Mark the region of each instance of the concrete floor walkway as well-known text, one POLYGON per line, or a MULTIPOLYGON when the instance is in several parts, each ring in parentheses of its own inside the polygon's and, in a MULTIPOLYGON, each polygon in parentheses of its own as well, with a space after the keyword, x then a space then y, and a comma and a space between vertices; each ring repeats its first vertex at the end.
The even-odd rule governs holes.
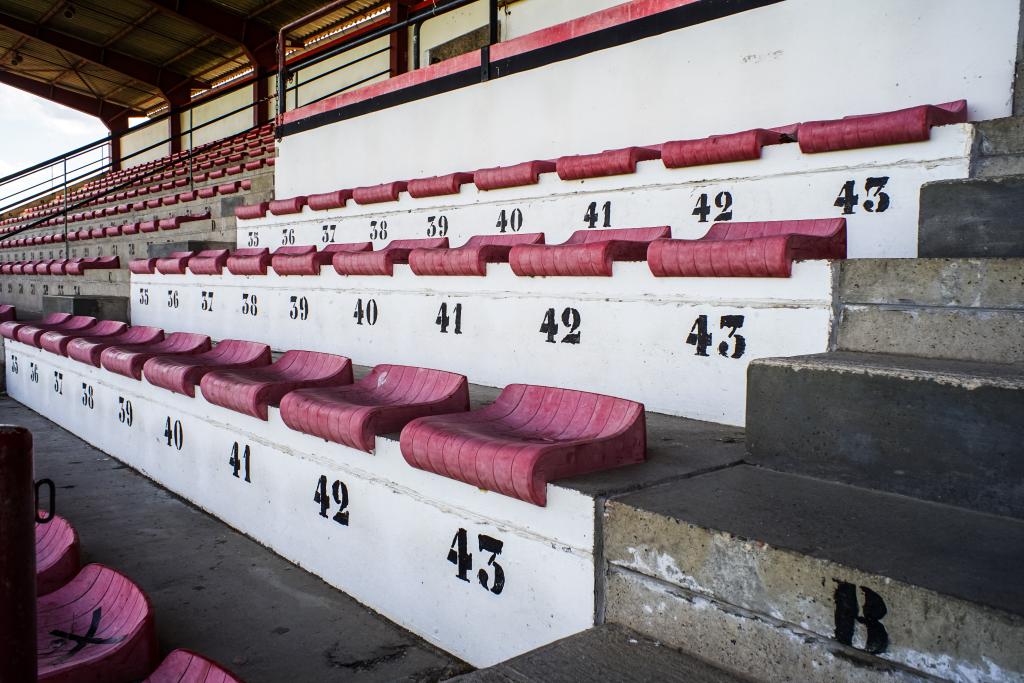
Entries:
POLYGON ((307 681, 439 681, 469 670, 467 665, 432 646, 214 518, 197 509, 82 440, 5 396, 0 399, 0 422, 28 427, 34 435, 36 478, 51 478, 57 486, 57 511, 74 525, 81 538, 83 561, 107 564, 131 577, 151 597, 160 643, 163 653, 181 646, 194 649, 223 663, 249 683, 299 683, 307 681))

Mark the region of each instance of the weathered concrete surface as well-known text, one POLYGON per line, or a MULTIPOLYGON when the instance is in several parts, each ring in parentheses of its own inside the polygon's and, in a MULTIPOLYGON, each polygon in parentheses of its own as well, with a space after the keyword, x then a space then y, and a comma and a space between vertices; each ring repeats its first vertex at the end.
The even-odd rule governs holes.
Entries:
POLYGON ((993 178, 941 181, 923 184, 920 195, 919 231, 919 256, 927 258, 938 257, 1024 257, 1024 174, 993 178))
MULTIPOLYGON (((975 123, 976 135, 976 153, 972 165, 972 176, 980 178, 1024 174, 1024 111, 1017 111, 1015 116, 975 123)), ((1016 93, 1024 106, 1024 82, 1018 81, 1016 93)), ((1022 68, 1019 63, 1018 69, 1022 68)))
POLYGON ((0 422, 24 425, 34 431, 37 477, 51 477, 57 484, 57 511, 68 518, 80 533, 84 562, 104 562, 129 576, 145 590, 152 602, 162 652, 179 647, 193 648, 224 663, 250 683, 300 681, 438 681, 467 670, 467 666, 402 629, 213 518, 201 512, 43 418, 5 397, 0 400, 0 422))
POLYGON ((836 352, 791 358, 762 359, 751 363, 748 372, 747 441, 750 461, 781 470, 1024 519, 1024 367, 914 358, 905 356, 836 352))
POLYGON ((920 258, 916 259, 854 259, 838 262, 838 296, 843 304, 899 304, 927 306, 1024 310, 1024 259, 1008 258, 920 258))
MULTIPOLYGON (((689 592, 691 603, 701 598, 781 624, 782 628, 833 640, 837 627, 837 605, 850 591, 862 616, 865 587, 885 604, 880 622, 888 635, 882 647, 866 645, 867 628, 851 622, 853 647, 878 652, 882 659, 941 678, 995 681, 1024 677, 1024 588, 1014 585, 1024 558, 1024 522, 744 465, 714 472, 631 494, 607 504, 604 527, 604 554, 625 584, 640 574, 689 592)), ((617 595, 610 586, 606 614, 634 613, 637 605, 622 605, 638 587, 617 595)), ((662 632, 647 632, 661 639, 662 632)))
POLYGON ((606 624, 535 650, 498 665, 452 679, 464 683, 577 683, 581 681, 614 681, 618 683, 674 682, 683 683, 743 683, 750 680, 714 667, 679 651, 619 626, 606 624))
POLYGON ((236 245, 234 240, 228 241, 222 241, 189 239, 185 241, 174 241, 148 245, 146 257, 151 258, 161 258, 170 256, 173 252, 227 249, 234 249, 236 245))
POLYGON ((57 312, 68 313, 75 315, 91 316, 99 319, 129 321, 130 306, 128 296, 91 296, 47 295, 42 297, 42 311, 44 315, 57 312))

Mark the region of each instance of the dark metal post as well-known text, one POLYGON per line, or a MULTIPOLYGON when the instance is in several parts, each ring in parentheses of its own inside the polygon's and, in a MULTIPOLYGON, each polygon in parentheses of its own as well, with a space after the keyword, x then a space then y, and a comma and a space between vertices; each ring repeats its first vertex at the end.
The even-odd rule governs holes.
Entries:
POLYGON ((489 45, 493 45, 499 42, 498 4, 498 0, 489 0, 489 45))
POLYGON ((12 683, 37 680, 36 637, 35 496, 33 479, 32 436, 28 429, 7 425, 0 425, 0 550, 0 641, 3 645, 4 656, 0 658, 0 681, 12 683))
MULTIPOLYGON (((68 197, 67 174, 67 157, 65 156, 63 160, 63 202, 64 206, 63 217, 63 225, 64 243, 65 259, 69 259, 68 232, 68 228, 67 224, 68 216, 68 197)), ((113 144, 113 135, 111 138, 111 144, 113 144)))

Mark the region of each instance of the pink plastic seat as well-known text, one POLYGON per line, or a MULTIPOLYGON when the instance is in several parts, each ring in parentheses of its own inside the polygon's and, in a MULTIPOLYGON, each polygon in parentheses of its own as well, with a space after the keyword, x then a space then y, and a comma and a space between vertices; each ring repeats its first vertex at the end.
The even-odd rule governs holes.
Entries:
POLYGON ((234 251, 227 259, 227 267, 229 272, 235 275, 265 275, 271 259, 269 248, 242 248, 234 251))
POLYGON ((143 373, 148 383, 191 397, 195 397, 195 387, 207 373, 218 369, 241 368, 250 368, 268 365, 271 360, 270 347, 265 344, 241 340, 224 340, 211 350, 196 354, 182 355, 161 355, 150 358, 143 365, 143 373))
POLYGON ((220 275, 229 257, 229 250, 225 249, 217 249, 215 250, 204 250, 199 252, 188 260, 187 268, 191 273, 199 275, 220 275))
POLYGON ((72 316, 67 313, 51 313, 38 320, 28 321, 6 320, 0 324, 0 335, 7 339, 15 340, 19 340, 18 333, 21 328, 28 326, 44 330, 52 329, 58 325, 67 322, 72 316))
POLYGON ((559 177, 563 180, 577 180, 591 178, 635 173, 637 162, 661 158, 661 150, 657 147, 630 147, 622 149, 608 150, 596 154, 592 154, 561 157, 556 162, 556 170, 559 177))
POLYGON ((268 420, 268 406, 278 406, 284 395, 297 389, 317 387, 332 387, 351 384, 353 376, 351 362, 347 357, 310 351, 289 350, 270 366, 243 369, 219 370, 205 374, 200 383, 204 398, 211 403, 264 420, 268 420))
POLYGON ((241 680, 217 663, 193 652, 183 649, 178 649, 171 652, 160 665, 143 683, 242 683, 241 680))
POLYGON ((158 259, 154 258, 147 258, 145 259, 134 259, 129 262, 129 272, 137 274, 155 274, 156 263, 158 259))
POLYGON ((844 259, 846 255, 846 222, 844 218, 755 222, 751 223, 715 223, 705 236, 696 240, 670 239, 656 240, 649 245, 647 258, 652 274, 662 277, 790 277, 793 260, 824 259, 844 259))
POLYGON ((354 188, 352 191, 352 198, 358 204, 362 205, 395 201, 399 200, 399 194, 407 189, 407 183, 403 181, 394 181, 396 182, 384 183, 379 185, 354 188))
POLYGON ((667 142, 662 147, 662 160, 665 168, 679 168, 760 159, 762 146, 780 144, 790 139, 787 135, 779 131, 763 129, 754 129, 731 134, 711 136, 707 138, 667 142))
POLYGON ((540 174, 556 171, 555 161, 535 160, 509 166, 481 169, 474 172, 474 183, 479 190, 485 191, 513 187, 538 184, 540 174))
POLYGON ((63 587, 37 600, 37 644, 38 680, 50 683, 72 683, 99 681, 106 683, 128 683, 144 678, 157 664, 158 652, 153 615, 147 596, 125 576, 105 566, 90 563, 63 587))
POLYGON ((445 175, 411 180, 407 182, 407 190, 412 198, 423 198, 459 194, 463 184, 472 183, 474 177, 473 173, 458 172, 445 175))
POLYGON ((402 430, 400 441, 402 454, 411 466, 539 505, 546 505, 546 484, 554 480, 637 463, 645 461, 646 439, 644 409, 642 404, 615 397, 567 389, 515 384, 506 387, 492 405, 472 412, 419 418, 411 422, 402 430))
POLYGON ((184 223, 206 220, 210 219, 210 213, 208 209, 204 214, 182 215, 161 219, 157 222, 160 230, 171 230, 178 229, 184 223))
POLYGON ((10 321, 14 321, 16 317, 16 310, 15 306, 7 304, 0 304, 0 323, 10 321))
POLYGON ((96 318, 88 316, 68 316, 61 323, 47 324, 27 324, 17 329, 17 341, 40 348, 40 339, 47 332, 56 330, 70 332, 92 326, 96 323, 96 318))
POLYGON ((156 271, 162 274, 185 274, 189 261, 195 254, 195 252, 189 251, 176 251, 167 256, 156 259, 155 266, 156 271))
POLYGON ((931 127, 967 122, 967 104, 965 99, 938 105, 924 105, 883 113, 848 116, 841 119, 805 122, 800 124, 798 138, 801 151, 805 153, 815 153, 925 141, 929 139, 931 127))
POLYGON ((163 330, 158 328, 142 326, 134 326, 115 334, 109 335, 87 335, 73 339, 66 345, 66 355, 77 361, 99 367, 102 352, 110 346, 126 344, 145 344, 159 342, 164 338, 163 330))
POLYGON ((512 271, 520 276, 611 276, 613 261, 642 261, 646 259, 648 244, 657 239, 668 238, 671 234, 669 226, 658 227, 576 231, 565 243, 554 245, 519 245, 512 248, 509 259, 512 271))
POLYGON ((74 340, 81 337, 87 337, 94 339, 119 335, 127 329, 127 324, 123 322, 110 320, 100 320, 91 325, 72 330, 65 329, 47 331, 40 337, 40 347, 54 354, 68 356, 68 345, 74 340))
POLYGON ((260 202, 256 204, 239 206, 235 208, 235 217, 243 219, 251 219, 262 218, 266 216, 269 206, 269 202, 260 202))
POLYGON ((409 264, 412 271, 417 275, 450 276, 486 276, 487 263, 508 263, 511 249, 519 244, 544 244, 544 233, 520 233, 499 235, 479 235, 471 237, 465 245, 452 249, 422 248, 414 249, 409 256, 409 264))
POLYGON ((348 189, 342 189, 331 192, 309 195, 307 198, 307 204, 311 210, 318 211, 344 207, 348 199, 352 199, 352 190, 348 189))
POLYGON ((120 344, 104 349, 100 355, 100 364, 105 369, 138 380, 142 379, 143 365, 150 359, 158 356, 193 355, 209 351, 212 347, 209 336, 192 333, 176 332, 168 335, 161 341, 142 344, 120 344))
POLYGON ((335 271, 342 275, 381 275, 392 276, 395 263, 408 263, 408 257, 412 250, 418 248, 448 248, 448 237, 437 238, 402 240, 394 240, 379 251, 353 252, 340 252, 334 254, 332 261, 335 271))
POLYGON ((270 213, 276 216, 300 213, 303 207, 306 205, 307 197, 302 195, 289 198, 270 201, 268 204, 268 209, 270 213))
POLYGON ((76 261, 74 259, 65 266, 65 272, 69 275, 83 275, 85 271, 89 270, 108 269, 118 269, 120 266, 119 256, 105 256, 101 257, 84 258, 76 261))
POLYGON ((372 242, 362 242, 360 243, 332 244, 325 246, 323 250, 318 251, 315 245, 288 246, 278 248, 273 254, 271 261, 272 268, 279 275, 285 276, 294 275, 319 275, 322 267, 331 264, 334 254, 341 252, 367 252, 372 251, 372 242))
POLYGON ((80 569, 80 550, 79 539, 75 530, 65 518, 55 515, 48 524, 35 524, 35 539, 37 594, 41 596, 57 590, 73 579, 80 569))
POLYGON ((378 365, 363 379, 352 385, 333 388, 303 389, 290 392, 280 401, 281 418, 291 429, 368 452, 373 452, 376 435, 397 432, 413 419, 423 416, 467 411, 469 407, 468 381, 463 375, 424 368, 395 365, 378 365))

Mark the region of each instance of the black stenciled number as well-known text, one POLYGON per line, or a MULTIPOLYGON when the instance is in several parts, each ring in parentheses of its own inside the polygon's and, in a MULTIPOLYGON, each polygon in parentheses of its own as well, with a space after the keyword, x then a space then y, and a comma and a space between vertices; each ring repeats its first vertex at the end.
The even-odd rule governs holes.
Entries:
POLYGON ((468 573, 472 568, 472 555, 468 552, 467 531, 461 527, 454 536, 449 550, 447 556, 447 560, 457 566, 457 578, 468 583, 469 582, 468 573))
POLYGON ((309 315, 309 304, 307 298, 303 296, 301 297, 293 295, 294 296, 290 296, 290 303, 289 318, 293 320, 307 320, 309 315))
MULTIPOLYGON (((138 300, 140 305, 149 305, 149 288, 140 288, 139 293, 139 298, 138 300)), ((58 289, 58 293, 61 294, 63 293, 63 286, 59 284, 58 289)))
POLYGON ((247 247, 258 247, 260 242, 260 237, 258 231, 247 231, 247 247))
POLYGON ((703 223, 707 222, 714 208, 716 208, 720 211, 713 217, 713 222, 726 221, 731 221, 733 217, 732 204, 733 206, 733 198, 730 192, 726 191, 721 191, 714 195, 713 207, 709 193, 702 193, 699 197, 691 215, 698 216, 698 222, 703 223))
MULTIPOLYGON (((562 311, 560 318, 562 325, 568 328, 568 332, 559 342, 568 344, 580 344, 581 336, 579 329, 581 325, 581 314, 577 309, 568 307, 562 311)), ((556 343, 555 337, 560 329, 556 318, 555 308, 548 308, 545 314, 539 332, 546 334, 546 343, 556 343)))
POLYGON ((443 215, 437 216, 428 216, 427 218, 428 226, 426 232, 427 237, 445 237, 448 233, 448 221, 447 217, 443 215))
POLYGON ((133 423, 133 407, 131 401, 123 397, 119 396, 118 399, 119 406, 118 417, 119 422, 129 427, 131 427, 133 423))
POLYGON ((371 240, 379 240, 387 239, 388 232, 387 231, 388 226, 387 221, 383 219, 379 221, 375 220, 370 221, 370 228, 371 226, 370 237, 371 240))
POLYGON ((596 228, 600 220, 603 215, 602 227, 607 228, 611 227, 611 211, 612 205, 611 201, 604 202, 599 213, 598 208, 598 202, 590 202, 587 210, 584 215, 584 221, 589 229, 596 228))
POLYGON ((247 444, 240 448, 239 442, 234 442, 232 448, 230 457, 228 462, 232 469, 232 473, 235 478, 241 478, 246 482, 251 483, 251 473, 250 468, 251 448, 247 444), (240 477, 240 470, 243 470, 243 476, 240 477))
POLYGON ((294 228, 283 228, 281 242, 282 246, 289 246, 295 244, 295 233, 294 228))
POLYGON ((63 377, 63 373, 55 370, 54 373, 54 390, 56 394, 62 395, 63 377))
POLYGON ((879 654, 886 651, 889 643, 889 638, 886 628, 881 622, 887 613, 887 607, 881 596, 869 588, 861 586, 860 589, 863 594, 863 606, 859 604, 856 585, 847 582, 836 581, 837 586, 834 594, 835 612, 835 640, 852 647, 857 623, 864 624, 866 631, 864 650, 872 654, 879 654))
POLYGON ((214 291, 209 291, 203 290, 201 293, 201 310, 207 312, 213 312, 214 296, 214 291))
POLYGON ((500 210, 496 225, 500 233, 506 233, 506 228, 512 232, 519 232, 522 228, 524 220, 523 212, 519 208, 515 208, 510 211, 504 209, 500 210))
MULTIPOLYGON (((724 315, 719 318, 719 329, 728 330, 727 340, 719 343, 717 352, 722 356, 737 359, 744 355, 746 347, 746 341, 743 335, 737 334, 737 330, 743 326, 745 319, 744 315, 724 315), (730 347, 729 339, 732 339, 732 352, 729 351, 730 347)), ((696 355, 706 357, 710 355, 708 351, 713 342, 713 336, 709 329, 707 315, 701 314, 695 320, 687 337, 685 343, 696 347, 696 355)))
MULTIPOLYGON (((477 573, 477 579, 480 585, 493 594, 498 595, 503 591, 505 584, 505 573, 500 564, 496 562, 496 557, 503 551, 503 542, 487 535, 478 534, 478 545, 480 552, 491 553, 486 565, 491 568, 489 573, 487 568, 480 568, 477 573)), ((468 546, 468 535, 466 529, 460 527, 453 538, 446 559, 457 567, 456 577, 460 580, 470 583, 468 575, 473 567, 473 558, 468 546)))
POLYGON ((696 355, 701 356, 708 356, 708 348, 710 347, 712 338, 708 330, 707 315, 699 315, 695 321, 686 339, 686 343, 697 347, 696 355))
POLYGON ((178 308, 180 303, 179 300, 179 294, 177 290, 167 290, 167 308, 178 308))
POLYGON ((167 447, 173 447, 178 451, 182 450, 184 439, 183 427, 180 420, 173 420, 168 416, 165 422, 165 428, 164 435, 167 447))
POLYGON ((849 180, 844 183, 834 203, 834 207, 841 208, 843 215, 854 215, 857 205, 862 206, 865 211, 871 213, 880 213, 885 211, 890 207, 891 201, 890 196, 883 191, 890 179, 887 175, 886 177, 870 177, 865 180, 864 187, 866 195, 862 204, 860 200, 860 196, 856 190, 856 180, 849 180))
POLYGON ((321 242, 325 244, 333 243, 335 239, 336 224, 329 224, 331 225, 324 224, 322 228, 321 242))
POLYGON ((318 480, 313 500, 320 505, 320 516, 327 518, 332 502, 338 506, 338 510, 334 513, 333 520, 342 525, 349 526, 349 514, 347 510, 349 503, 349 498, 347 486, 339 480, 335 480, 331 486, 330 497, 326 486, 328 481, 326 475, 321 475, 318 480))
POLYGON ((82 386, 82 394, 81 401, 82 405, 90 409, 94 409, 94 393, 93 386, 83 381, 82 386))
POLYGON ((367 325, 372 326, 377 322, 378 316, 378 308, 375 299, 368 299, 364 308, 363 300, 359 297, 353 316, 357 320, 357 325, 363 325, 364 321, 367 325))
POLYGON ((440 328, 440 333, 447 333, 452 322, 454 322, 452 328, 453 334, 462 334, 461 328, 462 308, 462 304, 458 303, 453 305, 451 316, 449 316, 447 303, 443 302, 440 308, 435 322, 440 328))
POLYGON ((19 374, 19 368, 18 357, 12 354, 11 359, 11 370, 13 374, 19 374))
POLYGON ((30 361, 30 374, 29 378, 32 383, 39 383, 39 369, 36 363, 30 361))
POLYGON ((257 316, 258 312, 258 299, 256 294, 242 293, 242 307, 241 311, 243 315, 257 316))

